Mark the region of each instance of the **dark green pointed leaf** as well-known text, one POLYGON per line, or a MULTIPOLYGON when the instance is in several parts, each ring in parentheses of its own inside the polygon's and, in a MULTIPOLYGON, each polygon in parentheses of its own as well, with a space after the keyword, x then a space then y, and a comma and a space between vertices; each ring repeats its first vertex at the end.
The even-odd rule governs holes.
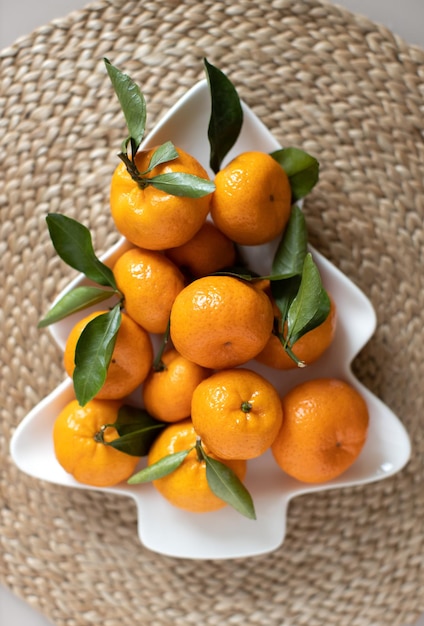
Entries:
POLYGON ((151 158, 147 172, 143 172, 143 174, 150 171, 160 164, 168 162, 175 159, 179 156, 172 142, 168 141, 156 149, 151 158))
POLYGON ((307 153, 297 148, 288 147, 272 152, 271 155, 282 167, 285 171, 289 179, 292 193, 292 204, 303 198, 311 191, 318 181, 319 175, 319 164, 317 160, 307 153))
POLYGON ((111 287, 116 290, 117 289, 112 270, 100 261, 95 254, 90 233, 86 227, 77 221, 64 215, 53 213, 49 213, 46 218, 47 223, 50 235, 54 248, 62 260, 73 268, 81 272, 91 280, 101 285, 111 287))
POLYGON ((105 382, 108 368, 115 344, 121 321, 120 304, 117 304, 113 309, 94 318, 85 326, 76 345, 75 358, 75 369, 73 375, 73 379, 75 394, 79 403, 82 407, 97 394, 105 382))
POLYGON ((211 100, 211 114, 208 129, 208 137, 210 145, 210 168, 216 173, 219 171, 222 161, 230 150, 234 145, 240 133, 243 122, 243 112, 239 97, 233 84, 223 72, 204 59, 204 63, 210 90, 211 100))
POLYGON ((168 172, 170 173, 161 174, 145 180, 156 188, 172 195, 184 197, 199 198, 211 193, 215 190, 215 185, 213 181, 186 173, 178 172, 168 172))
POLYGON ((208 484, 213 493, 243 515, 251 519, 256 519, 256 515, 252 498, 248 491, 237 476, 232 469, 223 463, 204 454, 203 454, 206 464, 206 476, 208 484))
POLYGON ((288 314, 290 306, 298 292, 301 281, 301 276, 296 275, 282 280, 271 282, 271 292, 275 303, 281 315, 282 325, 283 327, 288 314))
POLYGON ((161 431, 166 427, 166 423, 155 420, 146 410, 129 405, 124 405, 119 409, 116 422, 112 425, 118 432, 120 436, 107 444, 111 446, 133 456, 143 456, 147 455, 153 442, 161 431))
POLYGON ((127 125, 129 136, 124 143, 126 146, 131 139, 132 151, 132 155, 134 156, 140 145, 144 135, 146 123, 146 105, 144 97, 139 88, 129 76, 121 72, 119 69, 112 65, 108 59, 104 59, 105 65, 113 87, 120 103, 127 125))
POLYGON ((141 470, 130 478, 127 482, 130 484, 136 484, 150 482, 161 478, 171 473, 179 467, 191 450, 191 449, 186 450, 171 454, 164 457, 155 463, 141 470))
POLYGON ((96 287, 86 286, 81 286, 73 289, 67 293, 53 306, 42 320, 38 324, 39 328, 45 327, 62 319, 72 314, 99 303, 111 297, 116 292, 96 287))
POLYGON ((287 337, 288 343, 292 346, 302 336, 325 321, 330 311, 330 299, 322 284, 321 277, 318 268, 313 260, 311 253, 308 253, 305 259, 301 282, 298 292, 291 304, 287 315, 288 329, 287 337))
POLYGON ((303 212, 296 204, 292 208, 290 218, 274 257, 272 267, 272 274, 276 275, 280 278, 289 278, 297 275, 301 275, 303 268, 304 260, 307 253, 307 242, 308 238, 305 218, 303 212))

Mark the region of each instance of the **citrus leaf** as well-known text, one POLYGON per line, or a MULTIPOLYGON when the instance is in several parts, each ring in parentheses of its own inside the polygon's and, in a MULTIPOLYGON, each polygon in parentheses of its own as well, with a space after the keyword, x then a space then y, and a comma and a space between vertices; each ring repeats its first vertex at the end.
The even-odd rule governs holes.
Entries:
POLYGON ((289 278, 285 278, 284 280, 278 280, 271 283, 271 292, 275 303, 281 315, 281 324, 283 329, 287 317, 290 306, 298 292, 301 281, 301 276, 296 275, 289 278))
POLYGON ((131 139, 132 151, 132 155, 134 156, 140 145, 144 135, 146 123, 146 105, 144 97, 139 88, 130 77, 111 64, 109 60, 105 58, 104 60, 107 71, 113 87, 120 103, 121 108, 124 114, 129 134, 129 136, 124 143, 126 146, 131 139))
POLYGON ((171 473, 179 467, 192 449, 181 451, 166 456, 155 463, 141 470, 128 479, 128 484, 136 484, 149 482, 163 477, 171 473))
POLYGON ((99 303, 111 297, 116 292, 96 287, 86 286, 81 286, 73 289, 67 293, 53 306, 42 320, 38 324, 39 328, 45 327, 81 310, 99 303))
POLYGON ((164 144, 158 147, 153 154, 151 159, 149 165, 147 172, 142 172, 145 173, 149 172, 157 166, 161 164, 169 161, 178 158, 178 153, 175 148, 174 144, 170 140, 164 144))
POLYGON ((77 342, 75 353, 75 367, 73 375, 74 391, 79 404, 83 406, 96 395, 103 385, 106 379, 107 371, 112 355, 121 321, 120 303, 108 312, 99 315, 92 319, 84 328, 77 342))
POLYGON ((301 281, 297 295, 293 300, 289 308, 287 316, 288 327, 287 338, 288 343, 292 346, 302 336, 325 321, 330 311, 330 299, 322 284, 321 277, 318 268, 313 260, 311 253, 308 253, 305 258, 301 281))
POLYGON ((292 208, 289 220, 284 232, 282 238, 274 256, 272 267, 272 274, 277 275, 280 280, 283 277, 288 278, 301 274, 303 269, 304 260, 307 253, 307 242, 308 238, 305 218, 303 212, 296 204, 292 208))
POLYGON ((144 409, 125 404, 119 409, 117 419, 112 425, 118 432, 120 436, 107 444, 121 451, 134 456, 143 456, 147 455, 153 442, 159 433, 166 425, 166 424, 155 419, 144 409))
POLYGON ((233 146, 238 138, 243 122, 243 112, 239 97, 233 84, 223 72, 204 59, 204 63, 210 90, 211 100, 211 114, 208 129, 208 137, 210 145, 210 167, 216 174, 219 170, 222 162, 224 158, 233 146))
POLYGON ((252 519, 256 519, 255 511, 253 501, 249 493, 232 469, 223 463, 203 453, 206 464, 206 476, 208 484, 213 493, 247 518, 252 519))
POLYGON ((289 179, 292 193, 292 204, 303 198, 311 191, 318 181, 319 175, 319 164, 317 160, 307 153, 297 148, 288 147, 272 152, 271 156, 279 163, 286 173, 289 179))
POLYGON ((168 172, 170 173, 161 174, 144 180, 145 183, 151 184, 156 188, 172 195, 184 197, 198 198, 209 194, 213 192, 215 188, 214 182, 191 174, 180 172, 168 172))
POLYGON ((86 227, 77 221, 64 215, 53 213, 47 215, 46 220, 52 242, 55 249, 58 254, 63 261, 73 268, 81 272, 91 280, 101 285, 111 287, 116 290, 117 288, 112 270, 100 261, 95 254, 90 233, 86 227))

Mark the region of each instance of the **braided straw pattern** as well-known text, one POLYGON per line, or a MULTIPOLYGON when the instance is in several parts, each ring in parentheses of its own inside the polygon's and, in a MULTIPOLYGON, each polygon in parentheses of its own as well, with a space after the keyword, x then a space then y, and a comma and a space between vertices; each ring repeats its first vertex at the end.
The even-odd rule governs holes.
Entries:
POLYGON ((423 378, 424 310, 423 250, 424 182, 424 53, 372 23, 319 0, 271 0, 261 3, 250 0, 102 0, 37 30, 0 54, 0 108, 1 310, 0 551, 0 581, 45 613, 58 626, 117 625, 259 624, 263 626, 404 626, 413 622, 424 608, 423 378), (47 211, 60 211, 85 223, 93 232, 96 251, 102 253, 117 239, 108 211, 108 185, 125 127, 103 66, 104 55, 133 76, 142 87, 148 103, 149 127, 203 74, 203 56, 229 73, 243 98, 283 144, 300 147, 319 157, 322 179, 305 204, 312 242, 371 297, 379 319, 378 331, 354 364, 358 377, 401 417, 413 440, 413 459, 397 476, 368 486, 302 496, 291 503, 285 544, 273 554, 239 561, 199 562, 171 559, 150 552, 138 543, 134 504, 128 499, 47 485, 20 473, 11 462, 8 449, 11 432, 29 410, 63 379, 61 356, 47 334, 35 328, 40 317, 72 274, 52 251, 44 220, 47 211))

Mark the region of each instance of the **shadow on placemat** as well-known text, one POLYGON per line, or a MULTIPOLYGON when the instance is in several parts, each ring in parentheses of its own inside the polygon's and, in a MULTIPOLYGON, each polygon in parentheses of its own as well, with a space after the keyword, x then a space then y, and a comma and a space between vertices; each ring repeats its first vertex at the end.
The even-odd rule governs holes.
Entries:
POLYGON ((103 0, 39 29, 0 55, 1 163, 0 175, 1 245, 1 473, 0 541, 4 557, 0 562, 0 581, 43 611, 57 626, 102 623, 106 626, 214 624, 401 626, 413 622, 424 609, 422 555, 424 551, 423 434, 423 274, 422 267, 424 199, 423 110, 424 52, 407 45, 388 31, 317 0, 256 2, 153 0, 147 3, 103 0), (395 477, 367 486, 300 497, 290 506, 285 544, 272 554, 241 561, 205 562, 175 560, 151 553, 138 543, 134 503, 123 499, 41 483, 17 472, 7 450, 12 431, 28 411, 62 380, 61 356, 46 332, 35 328, 40 317, 71 275, 53 252, 43 220, 48 211, 60 211, 85 223, 94 234, 96 251, 103 252, 117 239, 108 211, 109 180, 125 128, 102 64, 105 55, 137 79, 148 99, 149 127, 201 76, 204 56, 230 74, 243 97, 282 144, 298 146, 317 156, 321 164, 321 181, 304 205, 313 244, 370 296, 378 315, 378 331, 355 362, 355 374, 401 418, 412 438, 413 456, 407 467, 395 477))

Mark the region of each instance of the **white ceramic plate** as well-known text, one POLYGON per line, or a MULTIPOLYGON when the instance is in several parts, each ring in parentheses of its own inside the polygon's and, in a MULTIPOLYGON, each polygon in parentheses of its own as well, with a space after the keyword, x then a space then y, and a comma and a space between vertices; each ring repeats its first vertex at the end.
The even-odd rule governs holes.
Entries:
MULTIPOLYGON (((316 251, 311 249, 322 274, 324 284, 335 300, 338 312, 338 325, 333 345, 318 363, 302 370, 279 372, 253 362, 248 366, 264 375, 283 393, 299 381, 314 377, 331 376, 347 380, 361 392, 367 401, 371 418, 368 439, 360 456, 351 468, 337 479, 322 485, 306 485, 286 476, 275 464, 270 453, 249 462, 245 484, 253 496, 257 515, 256 522, 246 519, 229 507, 217 512, 205 514, 188 513, 172 507, 149 485, 130 486, 124 483, 114 488, 105 488, 106 492, 133 498, 138 508, 138 526, 140 539, 147 548, 170 556, 203 559, 215 559, 245 557, 268 552, 280 546, 284 539, 288 504, 293 497, 305 493, 372 482, 393 475, 407 463, 410 455, 410 441, 402 424, 389 408, 359 383, 351 371, 351 361, 375 331, 376 317, 370 302, 356 286, 316 251)), ((90 488, 78 483, 62 469, 55 459, 52 441, 52 426, 59 411, 73 396, 72 382, 66 380, 32 410, 18 426, 11 440, 11 454, 16 465, 24 472, 36 478, 69 487, 85 489, 90 488)), ((193 87, 169 112, 148 138, 144 146, 153 146, 170 140, 195 156, 207 167, 209 159, 207 128, 210 112, 209 88, 205 79, 193 87)), ((280 147, 275 138, 244 104, 244 123, 240 137, 226 160, 245 150, 254 149, 270 152, 280 147)), ((269 274, 274 243, 257 249, 244 248, 251 264, 260 273, 269 274)), ((84 312, 57 323, 50 328, 53 338, 62 349, 71 326, 84 312)), ((122 239, 103 259, 110 264, 128 244, 122 239)), ((67 290, 81 282, 83 278, 76 278, 67 290)))

